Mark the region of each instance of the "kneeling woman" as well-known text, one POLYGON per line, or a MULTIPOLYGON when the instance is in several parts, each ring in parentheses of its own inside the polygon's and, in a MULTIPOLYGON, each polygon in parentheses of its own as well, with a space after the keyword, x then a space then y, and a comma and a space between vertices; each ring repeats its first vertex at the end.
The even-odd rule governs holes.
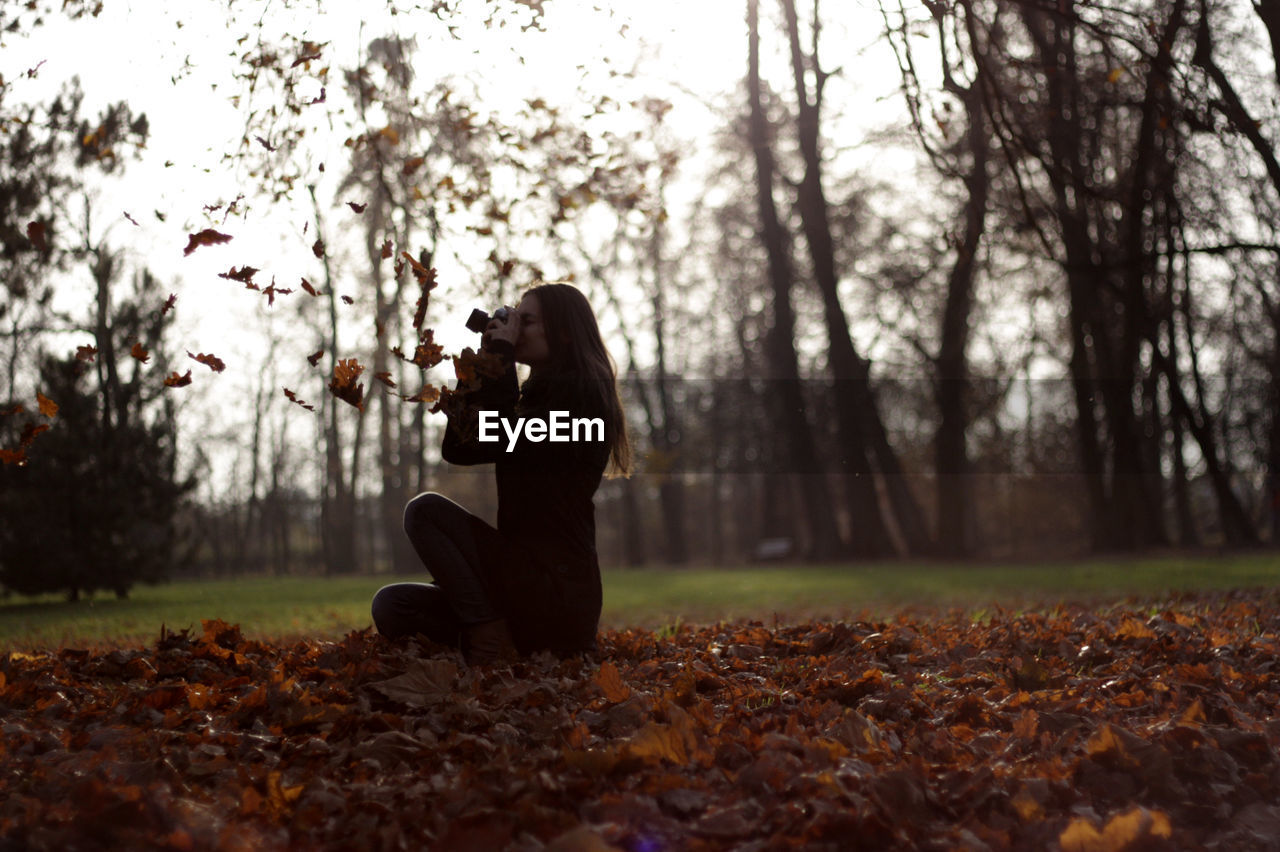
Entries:
POLYGON ((420 494, 406 506, 404 529, 435 582, 383 586, 373 598, 372 615, 379 633, 394 638, 421 633, 444 645, 461 643, 469 663, 493 663, 542 649, 564 653, 594 649, 602 598, 601 581, 595 543, 594 494, 610 461, 616 473, 626 475, 630 449, 614 369, 588 301, 569 284, 543 284, 529 290, 507 320, 492 320, 484 333, 482 348, 500 358, 505 369, 500 378, 482 378, 479 388, 453 400, 442 450, 444 460, 461 466, 495 462, 498 498, 497 530, 439 493, 420 494), (531 372, 521 388, 514 373, 517 362, 529 365, 531 372))

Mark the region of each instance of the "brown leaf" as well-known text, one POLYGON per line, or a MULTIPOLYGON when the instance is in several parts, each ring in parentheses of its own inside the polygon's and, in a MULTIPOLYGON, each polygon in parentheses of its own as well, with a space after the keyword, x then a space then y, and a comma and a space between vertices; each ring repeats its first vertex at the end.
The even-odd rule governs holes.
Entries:
POLYGON ((142 363, 146 363, 149 359, 150 355, 140 342, 135 342, 130 349, 130 355, 142 363))
POLYGON ((187 353, 190 358, 209 367, 215 372, 219 373, 224 371, 225 367, 225 363, 213 354, 194 354, 189 351, 187 353))
POLYGON ((335 396, 362 411, 364 410, 363 404, 364 386, 356 382, 365 369, 356 359, 342 359, 337 362, 334 369, 334 373, 328 385, 330 392, 335 396))
POLYGON ((323 349, 315 352, 307 357, 307 360, 312 367, 316 366, 325 353, 323 349))
POLYGON ((601 663, 601 667, 595 678, 596 683, 603 693, 606 699, 612 703, 620 703, 627 700, 631 694, 631 690, 622 679, 618 669, 611 661, 606 660, 601 663))
POLYGON ((367 208, 367 204, 360 204, 353 202, 347 202, 348 206, 357 214, 362 214, 367 208))
POLYGON ((257 268, 249 266, 245 266, 240 268, 233 267, 225 273, 221 273, 217 276, 224 279, 237 281, 247 285, 251 284, 254 276, 259 270, 257 268))
POLYGON ((192 380, 192 371, 188 370, 185 374, 180 375, 175 371, 170 374, 164 381, 165 386, 170 387, 182 387, 191 384, 192 380))
POLYGON ((198 248, 203 246, 214 245, 229 242, 232 238, 230 235, 224 234, 212 229, 206 229, 197 233, 189 234, 189 241, 184 251, 184 256, 188 256, 198 248))
POLYGON ((176 294, 170 294, 165 303, 161 309, 161 316, 163 316, 173 309, 177 298, 176 294))
POLYGON ((46 226, 45 222, 33 221, 26 225, 26 234, 28 239, 36 250, 41 253, 48 252, 48 247, 46 233, 46 226))
POLYGON ((301 288, 312 297, 319 296, 320 294, 309 282, 306 278, 301 278, 301 288))
POLYGON ((315 411, 315 407, 298 398, 294 391, 284 387, 283 391, 285 396, 292 402, 306 409, 306 410, 314 412, 315 411))
POLYGON ((57 415, 59 408, 57 404, 39 392, 36 393, 40 413, 46 417, 53 418, 57 415))
POLYGON ((313 254, 318 258, 323 259, 325 255, 325 245, 322 239, 317 238, 312 247, 313 254))
POLYGON ((77 360, 85 362, 91 362, 95 359, 98 352, 96 347, 86 345, 82 345, 77 347, 76 355, 75 356, 77 360))
POLYGON ((431 706, 442 701, 448 701, 453 695, 458 675, 458 668, 454 663, 444 660, 417 660, 402 674, 383 681, 373 683, 369 686, 391 699, 411 707, 419 708, 431 706))

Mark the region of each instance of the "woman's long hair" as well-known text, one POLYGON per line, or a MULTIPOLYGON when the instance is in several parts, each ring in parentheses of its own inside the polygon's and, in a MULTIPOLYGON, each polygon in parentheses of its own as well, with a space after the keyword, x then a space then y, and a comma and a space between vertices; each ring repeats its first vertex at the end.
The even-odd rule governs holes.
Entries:
POLYGON ((567 283, 544 283, 531 288, 524 294, 534 296, 537 300, 548 348, 549 368, 553 374, 572 376, 578 386, 572 391, 593 409, 601 413, 605 423, 605 440, 609 447, 612 464, 611 475, 629 476, 631 456, 627 426, 617 387, 615 366, 604 344, 595 315, 588 301, 578 289, 567 283))

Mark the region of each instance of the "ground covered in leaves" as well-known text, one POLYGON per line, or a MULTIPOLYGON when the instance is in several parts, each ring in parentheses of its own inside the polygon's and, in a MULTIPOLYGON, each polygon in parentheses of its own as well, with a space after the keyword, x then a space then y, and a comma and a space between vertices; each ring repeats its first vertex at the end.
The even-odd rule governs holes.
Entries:
POLYGON ((453 652, 435 646, 395 645, 362 631, 340 641, 274 646, 244 639, 236 626, 206 621, 202 634, 166 634, 149 649, 9 654, 0 671, 0 849, 547 849, 551 850, 770 849, 1280 849, 1279 719, 1280 594, 1270 591, 1178 599, 1158 606, 984 615, 909 613, 887 623, 734 624, 680 630, 667 637, 639 631, 606 632, 593 659, 537 657, 506 667, 467 669, 453 652))

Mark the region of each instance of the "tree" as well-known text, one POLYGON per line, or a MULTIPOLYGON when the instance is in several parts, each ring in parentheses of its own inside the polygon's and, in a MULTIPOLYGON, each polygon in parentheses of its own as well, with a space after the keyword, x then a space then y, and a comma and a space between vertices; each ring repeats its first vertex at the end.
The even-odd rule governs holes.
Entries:
MULTIPOLYGON (((150 379, 152 371, 164 372, 163 336, 172 319, 144 306, 154 295, 157 283, 145 273, 137 277, 132 297, 112 306, 107 324, 99 324, 95 336, 97 355, 62 358, 44 354, 39 374, 55 423, 26 464, 0 466, 0 513, 6 520, 0 531, 0 585, 22 594, 65 592, 71 601, 96 590, 108 590, 123 598, 135 583, 162 580, 182 557, 183 541, 180 525, 184 499, 195 483, 178 475, 175 406, 163 387, 150 379), (144 368, 143 357, 157 362, 149 369, 144 368)), ((119 269, 116 256, 103 249, 93 265, 101 289, 110 304, 110 287, 119 269)))

